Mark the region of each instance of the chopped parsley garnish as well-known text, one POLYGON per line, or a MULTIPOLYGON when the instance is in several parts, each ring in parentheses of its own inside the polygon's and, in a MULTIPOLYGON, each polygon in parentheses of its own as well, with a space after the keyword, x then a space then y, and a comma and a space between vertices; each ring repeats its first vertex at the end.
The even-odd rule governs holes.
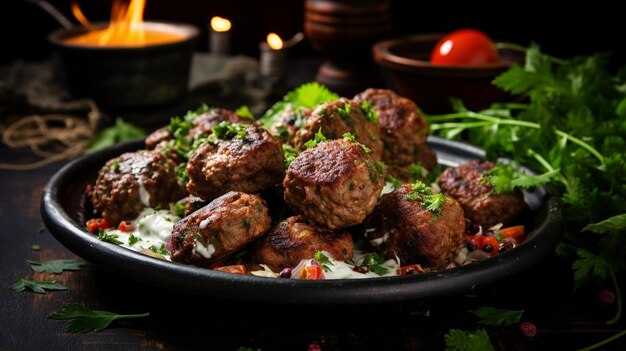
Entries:
POLYGON ((53 274, 57 274, 61 273, 66 270, 73 270, 71 271, 79 270, 86 265, 84 261, 69 259, 61 259, 57 260, 51 260, 40 262, 27 260, 32 270, 36 272, 44 272, 53 274))
POLYGON ((175 215, 182 218, 184 216, 185 208, 185 204, 181 202, 178 202, 173 205, 173 208, 171 208, 171 212, 175 215))
POLYGON ((379 253, 371 253, 363 258, 362 264, 367 266, 371 271, 379 275, 383 275, 389 272, 389 268, 383 266, 386 260, 383 254, 379 253))
POLYGON ((314 137, 314 139, 309 140, 305 143, 305 147, 308 148, 312 148, 317 146, 318 144, 327 140, 327 138, 323 135, 321 127, 320 127, 316 133, 314 137))
POLYGON ((41 246, 37 244, 32 244, 31 246, 31 250, 35 251, 39 251, 41 250, 41 246))
POLYGON ((115 234, 109 234, 103 229, 99 229, 98 236, 99 239, 106 242, 112 243, 118 245, 122 244, 122 243, 119 239, 118 241, 119 235, 115 234))
POLYGON ((431 188, 421 181, 417 180, 410 186, 412 190, 409 194, 405 195, 405 199, 411 201, 417 201, 429 211, 434 213, 438 213, 445 202, 445 195, 441 193, 437 194, 433 194, 431 188))
POLYGON ((129 236, 128 241, 128 245, 131 246, 140 241, 142 239, 136 236, 131 233, 129 236))
POLYGON ((354 135, 348 132, 343 134, 343 140, 350 142, 355 143, 361 147, 365 152, 366 153, 371 153, 371 149, 363 144, 357 141, 354 135))
POLYGON ((277 102, 260 118, 261 126, 268 130, 274 125, 276 120, 287 110, 290 108, 297 112, 301 111, 303 107, 312 109, 321 104, 329 101, 333 101, 339 99, 338 95, 330 91, 325 87, 316 82, 304 84, 289 92, 284 96, 282 101, 277 102))
POLYGON ((383 163, 379 161, 375 161, 374 164, 368 159, 365 162, 367 168, 370 174, 370 177, 373 183, 376 183, 379 179, 379 178, 384 176, 386 174, 387 166, 383 163))
POLYGON ((69 322, 66 332, 75 333, 84 333, 92 331, 100 332, 105 329, 115 320, 120 319, 141 318, 148 317, 150 313, 126 315, 121 315, 106 311, 95 311, 78 304, 65 304, 63 308, 48 315, 48 318, 60 320, 68 320, 69 322))
POLYGON ((251 219, 248 217, 244 217, 242 221, 242 225, 245 230, 250 229, 251 225, 251 219))
POLYGON ((386 179, 387 182, 391 183, 394 189, 400 187, 403 183, 403 182, 391 175, 388 175, 386 179))
POLYGON ((424 177, 424 172, 425 170, 423 166, 420 162, 414 162, 416 163, 411 163, 409 166, 409 172, 412 179, 413 180, 415 180, 420 179, 424 177))
POLYGON ((351 118, 350 114, 352 110, 352 108, 350 104, 349 103, 345 103, 344 106, 335 108, 335 112, 337 112, 342 119, 346 120, 351 118))
POLYGON ((297 150, 292 146, 288 144, 282 144, 283 156, 284 154, 286 168, 290 166, 290 165, 293 161, 299 154, 297 150))
POLYGON ((325 255, 322 251, 317 251, 314 255, 314 259, 318 262, 325 272, 330 272, 331 270, 329 266, 334 266, 334 263, 331 261, 329 257, 325 255))
POLYGON ((255 118, 254 116, 251 112, 247 105, 242 105, 244 106, 241 106, 234 112, 241 117, 246 119, 253 120, 254 122, 255 118))
POLYGON ((379 121, 379 117, 375 110, 369 101, 365 100, 360 103, 361 110, 363 111, 363 112, 368 121, 376 123, 379 121))
POLYGON ((219 139, 225 140, 240 139, 244 139, 247 134, 247 130, 249 126, 243 124, 237 123, 233 123, 229 121, 223 121, 218 124, 212 127, 213 135, 219 139))
POLYGON ((149 248, 149 250, 156 254, 158 254, 164 256, 170 255, 170 253, 166 248, 164 244, 161 244, 161 246, 157 248, 156 246, 152 245, 149 248))
POLYGON ((40 280, 28 280, 23 278, 11 286, 11 290, 12 289, 18 292, 21 292, 27 289, 31 290, 33 292, 41 294, 46 294, 46 290, 66 290, 69 288, 61 284, 57 284, 55 280, 46 281, 40 280))
POLYGON ((112 168, 114 173, 118 173, 120 169, 120 164, 118 160, 115 160, 112 165, 112 168))
POLYGON ((495 326, 507 326, 519 323, 524 312, 524 310, 517 310, 499 309, 491 307, 481 307, 468 311, 475 315, 479 318, 479 323, 484 325, 495 326))

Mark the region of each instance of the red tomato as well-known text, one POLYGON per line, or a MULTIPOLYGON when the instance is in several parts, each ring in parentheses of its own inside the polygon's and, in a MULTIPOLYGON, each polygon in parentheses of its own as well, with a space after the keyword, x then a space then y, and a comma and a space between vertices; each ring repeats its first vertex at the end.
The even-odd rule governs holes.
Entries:
POLYGON ((118 228, 117 229, 123 232, 131 232, 135 229, 134 225, 130 222, 122 221, 118 226, 118 228))
POLYGON ((303 279, 312 280, 317 280, 324 279, 323 271, 321 266, 317 265, 309 265, 304 267, 303 274, 303 279))
POLYGON ((519 225, 521 226, 516 226, 504 228, 500 229, 500 234, 505 238, 512 238, 517 239, 523 237, 525 233, 525 229, 523 225, 519 225))
POLYGON ((485 33, 472 29, 461 29, 450 33, 444 36, 436 45, 431 54, 431 63, 445 65, 480 65, 484 64, 495 63, 500 60, 498 52, 492 40, 485 33))
POLYGON ((405 266, 401 267, 397 269, 397 273, 400 275, 414 275, 422 273, 424 273, 424 271, 421 266, 420 264, 411 264, 413 265, 405 266))
POLYGON ((94 218, 96 219, 91 219, 86 222, 86 225, 89 231, 93 233, 97 233, 100 229, 105 229, 109 228, 109 224, 106 219, 102 218, 94 218))

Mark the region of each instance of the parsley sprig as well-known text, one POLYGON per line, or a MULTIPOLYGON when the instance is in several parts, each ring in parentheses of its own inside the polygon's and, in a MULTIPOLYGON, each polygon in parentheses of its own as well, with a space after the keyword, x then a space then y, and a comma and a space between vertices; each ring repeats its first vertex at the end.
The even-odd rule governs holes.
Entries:
POLYGON ((388 273, 390 269, 383 265, 386 261, 384 255, 380 253, 371 253, 364 257, 361 264, 367 266, 369 270, 379 275, 383 275, 388 273))
POLYGON ((416 180, 411 186, 412 191, 409 194, 405 195, 405 199, 411 201, 419 201, 421 205, 425 207, 429 211, 438 214, 442 207, 445 202, 445 195, 441 193, 433 194, 432 189, 420 180, 416 180))
POLYGON ((494 349, 487 333, 484 329, 479 329, 474 332, 465 331, 457 329, 450 329, 448 333, 444 337, 446 347, 446 351, 493 351, 494 349))
POLYGON ((66 331, 72 333, 86 333, 92 331, 100 332, 105 329, 114 321, 120 319, 143 318, 148 317, 150 313, 121 315, 106 311, 97 311, 91 310, 79 304, 66 304, 63 308, 48 315, 49 319, 65 320, 69 321, 66 331))
MULTIPOLYGON (((608 325, 615 323, 621 314, 621 296, 616 277, 626 266, 626 223, 623 219, 626 214, 626 153, 626 70, 622 68, 616 76, 609 69, 606 55, 599 54, 565 60, 554 58, 541 52, 538 46, 534 45, 526 50, 525 66, 514 66, 494 80, 495 85, 512 94, 527 96, 529 103, 498 103, 483 111, 468 111, 459 100, 454 102, 455 113, 427 117, 432 131, 449 138, 467 137, 467 141, 482 146, 490 159, 507 156, 517 162, 545 172, 542 176, 549 177, 552 185, 559 191, 565 212, 565 234, 557 249, 558 254, 573 259, 574 280, 577 287, 591 282, 602 283, 609 280, 616 291, 617 309, 615 317, 607 321, 608 325), (604 228, 609 222, 611 229, 589 232, 593 228, 604 228)), ((513 176, 512 183, 521 181, 513 176)), ((505 180, 495 180, 501 186, 505 180)))
POLYGON ((317 251, 314 255, 314 259, 318 262, 325 272, 330 272, 331 270, 330 266, 334 266, 334 264, 328 256, 321 251, 317 251))
POLYGON ((524 310, 519 310, 499 309, 492 307, 484 306, 468 311, 473 314, 479 318, 479 323, 484 325, 495 326, 507 326, 515 324, 520 322, 524 310))
POLYGON ((56 280, 29 280, 21 278, 21 279, 10 287, 17 292, 21 292, 27 289, 31 290, 33 292, 41 294, 46 294, 46 290, 66 290, 69 288, 65 286, 57 283, 56 284, 56 280))
POLYGON ((307 149, 316 147, 317 145, 327 140, 327 139, 322 132, 322 128, 320 127, 316 133, 313 139, 309 140, 304 144, 307 149))
POLYGON ((59 274, 66 270, 71 270, 73 271, 82 269, 85 265, 84 261, 69 259, 60 259, 58 260, 50 260, 41 262, 28 260, 28 262, 32 270, 36 272, 44 272, 54 274, 59 274))

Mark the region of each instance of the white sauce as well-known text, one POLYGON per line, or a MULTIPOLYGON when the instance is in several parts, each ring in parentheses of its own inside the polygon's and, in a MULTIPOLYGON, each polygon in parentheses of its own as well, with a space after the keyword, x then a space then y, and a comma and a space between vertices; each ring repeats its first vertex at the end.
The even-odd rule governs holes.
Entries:
POLYGON ((380 196, 382 196, 386 194, 391 193, 395 190, 394 185, 390 182, 386 182, 381 192, 380 196))
POLYGON ((370 243, 374 246, 379 246, 388 240, 389 236, 389 233, 385 233, 382 237, 370 240, 370 243))
POLYGON ((208 244, 208 246, 204 246, 197 238, 195 239, 194 240, 194 247, 192 250, 192 254, 199 254, 204 257, 208 259, 210 259, 215 251, 216 251, 215 247, 211 244, 208 244))
POLYGON ((139 186, 139 193, 141 201, 144 206, 149 207, 150 205, 150 195, 146 189, 142 180, 141 176, 136 176, 139 186))
MULTIPOLYGON (((134 221, 130 223, 134 226, 133 232, 125 232, 115 229, 107 229, 106 232, 109 235, 117 235, 117 240, 122 242, 121 246, 128 248, 134 251, 151 250, 149 251, 158 250, 165 246, 171 235, 174 223, 181 218, 174 215, 168 210, 156 210, 149 208, 145 208, 134 221), (131 234, 135 241, 131 246, 131 234), (150 249, 152 246, 153 250, 150 249)), ((169 255, 162 255, 165 259, 170 260, 169 255)))

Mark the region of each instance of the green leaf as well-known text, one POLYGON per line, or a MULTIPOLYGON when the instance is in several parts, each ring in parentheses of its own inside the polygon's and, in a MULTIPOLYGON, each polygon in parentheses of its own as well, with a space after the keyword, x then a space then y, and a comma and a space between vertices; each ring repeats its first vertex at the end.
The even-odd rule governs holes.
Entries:
POLYGON ((229 121, 223 121, 211 128, 213 135, 219 139, 227 140, 238 139, 243 139, 246 137, 249 126, 244 124, 237 123, 233 123, 229 121))
POLYGON ((513 164, 498 163, 491 169, 484 173, 483 179, 489 182, 493 185, 495 194, 509 193, 513 191, 517 188, 526 190, 544 185, 552 181, 560 174, 560 170, 556 169, 539 175, 532 175, 520 172, 516 168, 513 164))
POLYGON ((326 255, 321 251, 317 251, 314 255, 314 259, 318 262, 325 272, 327 272, 331 271, 331 270, 329 266, 334 266, 334 264, 327 255, 326 255))
POLYGON ((10 287, 17 292, 23 292, 26 288, 36 293, 42 294, 46 294, 46 290, 67 290, 68 287, 56 283, 56 280, 45 281, 41 280, 33 280, 21 279, 10 287))
POLYGON ((494 349, 487 333, 484 329, 479 329, 474 332, 464 331, 457 329, 450 329, 448 333, 444 337, 446 347, 446 351, 493 351, 494 349))
POLYGON ((361 264, 366 266, 373 272, 379 275, 383 275, 389 273, 389 268, 382 265, 386 260, 383 254, 379 253, 370 253, 364 257, 361 264))
POLYGON ((602 257, 583 249, 578 249, 576 253, 580 258, 573 262, 572 268, 574 272, 575 287, 579 288, 583 285, 592 281, 600 283, 606 280, 612 270, 611 265, 602 257))
POLYGON ((465 106, 462 100, 457 98, 450 98, 451 105, 454 112, 467 112, 468 110, 465 106))
POLYGON ((524 310, 517 310, 499 309, 491 307, 481 307, 468 311, 475 315, 479 318, 478 323, 491 326, 507 326, 515 324, 520 322, 522 314, 524 313, 524 310))
POLYGON ((616 109, 616 113, 619 117, 626 118, 626 96, 624 99, 620 101, 616 109))
POLYGON ((119 239, 118 241, 119 235, 117 234, 109 234, 103 229, 99 229, 98 238, 103 241, 111 243, 118 245, 121 245, 122 243, 119 239))
POLYGON ((343 134, 343 140, 349 142, 355 143, 361 147, 365 153, 369 154, 370 152, 371 154, 371 149, 363 144, 357 141, 354 135, 348 132, 347 132, 343 134))
POLYGON ((305 148, 312 148, 316 147, 319 143, 326 141, 328 139, 323 135, 321 126, 316 133, 314 139, 308 140, 305 144, 305 148))
POLYGON ((41 246, 37 244, 32 244, 31 246, 31 250, 35 251, 39 251, 41 250, 41 246))
POLYGON ((617 215, 597 223, 589 224, 583 228, 582 232, 587 231, 597 233, 601 233, 622 231, 626 231, 626 213, 617 215))
POLYGON ((283 156, 284 154, 285 162, 285 167, 288 168, 295 158, 299 155, 298 151, 292 146, 288 144, 282 144, 283 156))
POLYGON ((33 261, 27 261, 33 271, 38 272, 44 272, 54 274, 59 274, 66 270, 70 270, 72 271, 79 270, 86 265, 84 261, 69 259, 61 259, 59 260, 50 260, 41 262, 33 261))
POLYGON ((247 105, 242 105, 244 106, 241 106, 234 112, 241 117, 254 121, 255 119, 254 115, 252 114, 247 105))
POLYGON ((96 151, 116 144, 121 142, 138 138, 145 136, 145 131, 131 124, 126 122, 121 118, 117 118, 115 124, 112 126, 104 129, 94 136, 89 145, 85 153, 91 153, 96 151))
POLYGON ((379 119, 379 117, 374 108, 369 101, 365 100, 363 100, 360 104, 361 109, 363 112, 367 120, 374 123, 378 123, 379 119))
POLYGON ((76 333, 84 333, 92 331, 100 332, 108 327, 114 320, 128 318, 141 318, 148 317, 150 313, 126 315, 121 315, 106 311, 94 311, 78 304, 66 304, 63 308, 48 315, 48 318, 60 320, 68 320, 69 324, 66 330, 67 332, 76 333))

